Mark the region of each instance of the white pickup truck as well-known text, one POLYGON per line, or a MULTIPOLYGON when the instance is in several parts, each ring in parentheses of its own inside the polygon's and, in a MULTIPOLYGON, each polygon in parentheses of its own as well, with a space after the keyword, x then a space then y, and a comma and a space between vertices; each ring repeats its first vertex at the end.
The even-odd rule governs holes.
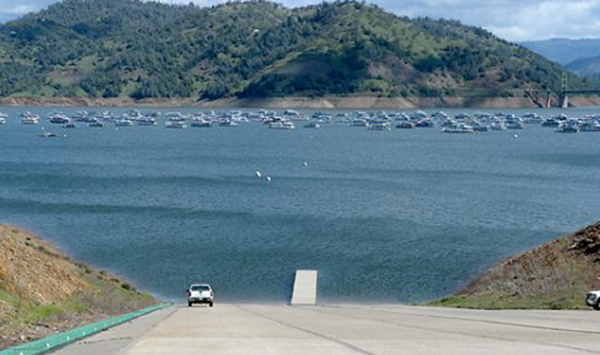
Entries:
POLYGON ((589 291, 586 296, 586 303, 589 307, 590 306, 595 308, 593 309, 600 310, 600 290, 596 290, 598 291, 589 291))
POLYGON ((187 291, 187 296, 188 306, 191 307, 195 303, 200 303, 200 304, 204 303, 209 305, 209 307, 213 307, 214 299, 214 292, 209 284, 192 284, 187 291))

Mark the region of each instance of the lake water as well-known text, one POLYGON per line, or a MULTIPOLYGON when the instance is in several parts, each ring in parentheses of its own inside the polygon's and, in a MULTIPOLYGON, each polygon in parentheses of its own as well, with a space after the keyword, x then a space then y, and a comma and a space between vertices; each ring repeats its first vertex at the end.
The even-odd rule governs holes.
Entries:
MULTIPOLYGON (((103 128, 66 130, 45 121, 37 126, 21 125, 17 114, 28 109, 45 117, 51 108, 0 108, 12 116, 0 129, 0 222, 18 225, 50 239, 72 257, 125 277, 139 287, 163 298, 182 301, 186 287, 193 282, 209 282, 214 286, 218 301, 286 302, 290 295, 294 269, 319 269, 319 298, 325 302, 405 302, 432 299, 453 292, 492 263, 589 224, 600 218, 600 133, 559 134, 539 126, 527 126, 525 130, 462 135, 442 134, 439 128, 379 132, 334 123, 317 130, 298 127, 292 131, 271 130, 255 122, 233 127, 165 129, 161 121, 157 127, 103 128), (48 140, 40 137, 41 127, 67 136, 48 140), (273 178, 270 183, 255 176, 256 170, 273 178)), ((568 110, 569 115, 593 114, 600 109, 568 110)), ((538 112, 546 117, 559 112, 547 110, 538 112)), ((63 108, 62 112, 73 113, 77 108, 63 108)), ((117 114, 127 109, 112 109, 117 114)))

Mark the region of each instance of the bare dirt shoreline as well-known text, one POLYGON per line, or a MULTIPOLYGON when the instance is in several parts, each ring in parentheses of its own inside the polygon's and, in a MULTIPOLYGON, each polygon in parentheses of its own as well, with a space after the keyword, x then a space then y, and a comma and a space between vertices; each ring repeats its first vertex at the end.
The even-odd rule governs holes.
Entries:
POLYGON ((79 326, 148 307, 159 302, 151 296, 138 291, 130 284, 104 271, 98 271, 80 262, 72 260, 46 241, 24 230, 12 226, 0 224, 0 350, 16 345, 79 326))
MULTIPOLYGON (((0 106, 52 106, 85 107, 181 107, 222 108, 226 107, 280 109, 288 108, 307 109, 405 109, 428 108, 538 108, 529 98, 521 97, 503 98, 505 97, 475 99, 471 98, 452 97, 436 98, 410 97, 406 98, 402 97, 390 98, 385 97, 353 96, 344 97, 336 96, 329 97, 293 97, 244 99, 232 98, 209 101, 191 97, 187 98, 168 98, 135 100, 130 98, 98 98, 80 97, 52 98, 30 97, 8 97, 0 98, 0 106)), ((600 97, 588 96, 570 98, 570 102, 574 107, 593 106, 600 106, 600 97)))

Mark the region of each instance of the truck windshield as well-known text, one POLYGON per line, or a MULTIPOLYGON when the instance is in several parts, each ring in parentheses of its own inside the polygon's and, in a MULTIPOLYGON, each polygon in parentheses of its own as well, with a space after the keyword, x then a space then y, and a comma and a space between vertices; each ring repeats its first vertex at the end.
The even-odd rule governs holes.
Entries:
POLYGON ((208 291, 209 289, 209 287, 207 286, 192 286, 191 289, 193 291, 208 291))

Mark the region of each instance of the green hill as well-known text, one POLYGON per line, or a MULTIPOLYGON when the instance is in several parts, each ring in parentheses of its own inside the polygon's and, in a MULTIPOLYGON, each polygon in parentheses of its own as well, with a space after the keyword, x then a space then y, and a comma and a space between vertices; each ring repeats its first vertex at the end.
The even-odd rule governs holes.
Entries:
POLYGON ((600 51, 600 39, 586 38, 578 39, 554 38, 546 40, 520 42, 521 45, 551 60, 564 65, 580 60, 597 56, 600 51))
POLYGON ((575 73, 580 76, 593 78, 600 79, 600 56, 595 56, 595 57, 577 60, 566 65, 567 68, 575 73))
MULTIPOLYGON (((337 96, 418 97, 467 96, 506 97, 515 95, 515 89, 559 89, 563 68, 520 46, 499 39, 487 31, 452 21, 399 17, 385 12, 376 6, 350 1, 344 1, 292 9, 264 1, 237 2, 206 8, 165 4, 135 0, 65 0, 42 11, 0 26, 0 97, 129 97, 135 99, 189 97, 203 99, 333 95, 337 96)), ((586 87, 589 83, 573 76, 570 81, 571 87, 586 87)))

